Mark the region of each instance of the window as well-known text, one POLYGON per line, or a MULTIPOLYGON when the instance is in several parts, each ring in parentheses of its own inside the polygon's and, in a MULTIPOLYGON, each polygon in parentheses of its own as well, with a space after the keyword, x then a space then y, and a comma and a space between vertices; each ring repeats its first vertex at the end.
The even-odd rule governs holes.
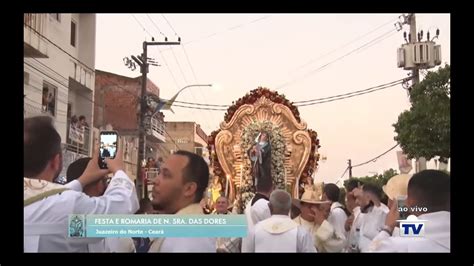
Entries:
POLYGON ((72 103, 70 102, 68 102, 67 109, 67 118, 70 119, 72 115, 72 103))
POLYGON ((71 21, 71 44, 74 48, 76 45, 76 23, 73 21, 71 21))
POLYGON ((60 13, 50 13, 50 16, 56 20, 56 21, 60 22, 60 13))
POLYGON ((55 116, 56 99, 57 91, 57 87, 54 86, 47 82, 43 81, 42 100, 42 111, 52 115, 53 116, 55 116))

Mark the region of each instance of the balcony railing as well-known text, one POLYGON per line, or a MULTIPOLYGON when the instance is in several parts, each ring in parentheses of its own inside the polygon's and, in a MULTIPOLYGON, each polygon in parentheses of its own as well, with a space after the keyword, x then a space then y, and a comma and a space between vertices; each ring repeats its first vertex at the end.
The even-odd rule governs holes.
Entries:
POLYGON ((67 126, 68 130, 67 131, 66 149, 83 155, 90 156, 90 128, 85 126, 71 125, 71 121, 72 120, 68 119, 67 126))
POLYGON ((29 27, 41 34, 44 34, 44 30, 46 26, 46 22, 47 14, 25 13, 27 14, 24 14, 24 24, 29 27))
POLYGON ((162 142, 162 143, 166 142, 164 121, 159 121, 159 120, 155 118, 151 118, 151 123, 148 125, 150 126, 149 129, 151 130, 147 130, 147 133, 151 136, 155 138, 158 142, 162 142))
POLYGON ((147 181, 148 184, 152 184, 152 183, 159 174, 160 172, 159 168, 144 168, 145 170, 145 177, 147 181))
POLYGON ((77 82, 82 85, 90 89, 92 88, 92 84, 95 79, 94 72, 87 66, 77 61, 71 61, 70 77, 77 82))
POLYGON ((26 13, 24 16, 24 57, 47 58, 48 56, 48 47, 45 39, 47 28, 47 14, 26 13))

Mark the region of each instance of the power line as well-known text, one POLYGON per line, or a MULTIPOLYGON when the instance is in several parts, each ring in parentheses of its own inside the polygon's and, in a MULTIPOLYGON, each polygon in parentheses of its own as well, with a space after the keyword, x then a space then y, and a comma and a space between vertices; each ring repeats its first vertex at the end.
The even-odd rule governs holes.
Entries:
POLYGON ((327 63, 322 65, 315 69, 308 72, 301 77, 293 79, 276 87, 277 89, 281 89, 285 86, 287 86, 297 81, 298 81, 302 80, 322 70, 332 64, 358 51, 364 48, 367 48, 389 37, 388 34, 392 33, 392 35, 396 33, 396 29, 393 29, 389 31, 364 44, 335 59, 327 63), (384 38, 383 39, 384 36, 388 36, 384 38))
MULTIPOLYGON (((364 165, 373 161, 374 161, 382 156, 386 154, 397 147, 399 145, 397 142, 397 144, 383 153, 377 156, 372 159, 360 164, 355 165, 350 168, 352 168, 364 165)), ((336 184, 340 182, 346 173, 349 168, 350 167, 347 167, 344 172, 341 176, 336 183, 336 184)))
MULTIPOLYGON (((183 70, 179 62, 173 49, 172 48, 172 52, 175 60, 177 64, 183 78, 183 79, 187 85, 188 83, 188 82, 185 75, 183 70)), ((209 118, 213 118, 206 112, 207 119, 204 119, 204 121, 207 126, 207 127, 211 128, 209 125, 209 121, 210 121, 214 120, 209 118)), ((188 57, 187 57, 188 61, 188 63, 193 73, 195 82, 197 82, 197 79, 193 68, 190 62, 188 57)), ((159 29, 157 25, 151 17, 147 15, 150 20, 159 32, 162 34, 160 29, 159 29)), ((193 92, 191 92, 191 96, 193 97, 194 101, 197 101, 195 96, 193 92)), ((160 53, 164 60, 165 60, 165 56, 160 52, 160 53)), ((174 30, 169 22, 170 21, 167 21, 170 26, 172 28, 173 32, 174 30)), ((166 66, 169 68, 168 64, 166 62, 166 66)), ((186 52, 184 49, 185 53, 186 57, 187 56, 186 52)), ((192 116, 191 112, 190 114, 189 113, 190 117, 192 116)), ((174 80, 174 75, 172 75, 172 76, 174 80)), ((202 95, 202 90, 201 92, 201 97, 202 95)), ((175 33, 177 36, 176 32, 175 33)))
MULTIPOLYGON (((118 87, 118 88, 122 89, 122 91, 134 97, 134 98, 138 97, 136 93, 130 91, 124 87, 119 84, 115 83, 110 83, 110 85, 113 85, 118 87)), ((69 87, 49 75, 38 69, 32 65, 27 62, 24 62, 24 63, 33 68, 42 74, 54 80, 60 84, 66 87, 69 87)), ((82 97, 93 104, 95 103, 95 101, 82 95, 83 94, 76 94, 76 96, 78 95, 82 97)), ((57 102, 61 103, 68 104, 68 102, 57 99, 57 102)), ((30 86, 41 91, 42 89, 32 85, 28 85, 30 86)), ((65 77, 61 76, 59 77, 63 77, 63 78, 65 77)))
POLYGON ((194 68, 193 68, 188 55, 184 47, 184 45, 181 45, 181 47, 182 47, 188 63, 191 69, 195 82, 197 82, 196 74, 195 73, 194 68))
POLYGON ((34 69, 44 75, 50 78, 55 81, 59 84, 65 86, 63 87, 68 87, 68 84, 66 84, 61 81, 60 81, 46 73, 33 65, 31 63, 24 61, 24 65, 25 64, 30 67, 34 69))
MULTIPOLYGON (((176 78, 170 68, 166 59, 161 50, 157 47, 158 51, 163 59, 163 61, 170 74, 179 90, 180 87, 176 78)), ((182 68, 181 67, 175 53, 173 49, 171 49, 172 52, 182 76, 185 82, 187 83, 187 81, 182 68)), ((144 30, 152 37, 153 37, 138 20, 134 17, 137 22, 143 29, 144 30)), ((152 18, 148 16, 148 17, 153 24, 162 35, 161 31, 155 23, 154 23, 152 18)), ((194 101, 196 101, 196 97, 194 95, 191 90, 191 96, 193 97, 194 101)), ((204 119, 208 127, 211 128, 208 123, 208 120, 204 119)), ((207 109, 201 108, 196 108, 194 109, 200 109, 205 110, 207 109)), ((224 110, 213 110, 216 111, 226 111, 224 110)), ((192 109, 193 108, 185 107, 184 108, 192 109)), ((176 106, 181 107, 183 106, 176 105, 176 106)), ((189 115, 192 116, 191 112, 189 115)))
POLYGON ((185 84, 188 84, 188 82, 183 71, 175 54, 173 49, 171 49, 173 56, 177 64, 182 76, 184 81, 185 81, 185 84))
POLYGON ((346 167, 345 171, 343 173, 336 183, 337 184, 344 176, 349 169, 349 167, 346 167))
POLYGON ((170 23, 164 15, 163 13, 162 16, 168 24, 175 34, 177 37, 178 35, 170 23))
POLYGON ((83 65, 91 71, 94 72, 94 69, 91 68, 86 64, 80 60, 69 53, 45 36, 29 25, 25 23, 23 23, 37 34, 46 40, 50 43, 52 44, 60 50, 83 65))
MULTIPOLYGON (((199 83, 195 72, 190 60, 187 52, 184 46, 185 45, 181 45, 182 48, 184 53, 187 60, 187 62, 190 68, 194 78, 194 82, 199 83)), ((205 97, 201 87, 198 87, 198 89, 202 99, 205 101, 205 97)), ((212 111, 207 117, 213 119, 210 121, 216 121, 215 116, 214 118, 212 111)), ((206 123, 209 129, 211 129, 207 119, 206 123)), ((206 113, 208 113, 207 111, 206 113)))
POLYGON ((148 14, 146 14, 149 19, 152 23, 158 30, 160 34, 164 36, 166 39, 166 35, 162 33, 162 32, 159 28, 151 18, 148 14))
POLYGON ((343 97, 335 98, 327 100, 309 103, 296 105, 297 107, 301 107, 314 105, 324 103, 340 100, 349 98, 366 94, 374 92, 380 90, 386 89, 403 83, 404 82, 400 82, 391 85, 376 89, 355 94, 349 95, 343 97))
POLYGON ((178 149, 181 149, 170 135, 167 131, 165 126, 164 129, 165 132, 175 145, 178 149))
MULTIPOLYGON (((60 81, 48 74, 32 65, 32 64, 26 61, 24 61, 24 65, 25 64, 39 72, 47 77, 48 77, 67 88, 68 88, 69 91, 69 85, 68 83, 64 83, 60 81)), ((54 70, 48 66, 44 64, 38 60, 33 58, 33 59, 39 63, 43 66, 55 73, 58 77, 62 78, 66 81, 68 82, 70 80, 54 70)), ((79 96, 93 103, 94 103, 94 101, 87 97, 79 93, 78 95, 77 93, 74 95, 79 96)), ((92 90, 90 93, 92 94, 92 90)), ((34 87, 31 85, 30 85, 30 86, 34 87)))
POLYGON ((375 157, 374 158, 363 163, 362 163, 352 166, 352 168, 364 165, 368 163, 372 162, 376 160, 382 156, 386 154, 397 147, 399 145, 398 143, 383 153, 375 157))
MULTIPOLYGON (((301 101, 292 102, 297 106, 304 106, 316 104, 323 103, 322 100, 325 100, 337 98, 337 100, 341 99, 350 98, 342 96, 347 96, 354 95, 350 97, 361 95, 379 90, 385 89, 400 84, 410 78, 405 78, 383 84, 375 86, 361 90, 351 92, 332 96, 301 101), (312 103, 310 104, 304 104, 302 103, 312 103)), ((200 106, 217 107, 224 107, 226 108, 231 106, 229 105, 209 104, 180 101, 175 101, 175 103, 180 103, 184 104, 200 106)), ((328 100, 323 102, 329 102, 328 100)))
POLYGON ((349 45, 355 42, 372 33, 383 27, 397 19, 396 17, 395 19, 391 19, 385 23, 366 33, 342 45, 337 48, 334 49, 329 52, 322 55, 314 59, 309 60, 308 62, 296 68, 291 72, 293 72, 302 68, 324 57, 333 53, 338 50, 348 46, 349 45))
MULTIPOLYGON (((37 107, 29 103, 25 103, 25 104, 24 108, 31 114, 48 114, 42 110, 41 107, 37 107)), ((55 118, 59 115, 66 116, 67 112, 60 110, 56 107, 55 114, 56 112, 55 118)), ((173 138, 172 138, 166 130, 166 127, 163 128, 165 132, 170 138, 176 146, 180 149, 179 145, 177 145, 173 138)), ((26 97, 25 99, 31 102, 38 104, 40 104, 39 102, 35 101, 32 99, 26 97)), ((132 93, 126 90, 124 88, 117 84, 112 84, 124 89, 124 93, 125 92, 133 95, 134 96, 132 93)), ((58 123, 67 124, 67 121, 63 122, 57 119, 54 120, 58 123)), ((57 102, 67 103, 68 102, 60 101, 58 98, 57 102)), ((30 86, 36 88, 38 87, 32 86, 30 86)))
MULTIPOLYGON (((173 79, 174 82, 178 90, 180 87, 176 79, 176 78, 172 72, 164 56, 158 46, 156 46, 162 58, 164 63, 170 74, 173 79)), ((158 27, 154 22, 151 17, 147 15, 150 20, 153 24, 158 29, 159 33, 166 37, 161 31, 158 27)), ((142 27, 145 31, 145 28, 137 21, 137 22, 141 28, 142 27)), ((147 32, 151 37, 153 37, 148 31, 147 32)))
POLYGON ((337 95, 328 97, 318 98, 310 100, 299 101, 293 102, 296 104, 311 102, 329 99, 333 98, 337 98, 343 96, 345 96, 362 92, 368 91, 374 89, 401 82, 406 80, 406 78, 402 78, 404 79, 400 79, 383 84, 375 86, 360 90, 342 94, 337 95))
MULTIPOLYGON (((327 100, 302 104, 295 105, 295 106, 300 107, 310 106, 313 105, 330 102, 349 98, 362 95, 389 88, 403 83, 399 82, 394 84, 387 86, 362 92, 356 93, 351 94, 343 97, 334 98, 335 97, 329 97, 327 98, 332 98, 327 100)), ((209 108, 204 108, 188 106, 173 104, 173 106, 184 107, 182 108, 199 109, 208 110, 221 111, 225 111, 225 109, 209 108)))
MULTIPOLYGON (((186 56, 187 62, 192 72, 194 78, 194 82, 198 83, 196 75, 184 46, 182 46, 185 56, 186 56)), ((180 70, 183 77, 183 78, 187 84, 188 83, 183 70, 180 65, 175 53, 173 49, 171 50, 180 70)), ((210 121, 216 120, 212 116, 212 112, 210 115, 208 112, 204 112, 206 113, 206 118, 204 121, 208 128, 211 128, 209 124, 209 120, 210 121)), ((175 34, 177 37, 178 35, 170 23, 162 13, 163 17, 166 21, 175 34)), ((205 100, 201 87, 199 87, 199 91, 202 99, 205 100)), ((191 95, 196 102, 196 98, 193 92, 191 90, 191 95)))
MULTIPOLYGON (((234 30, 241 27, 252 24, 257 22, 268 18, 272 16, 264 16, 253 20, 249 22, 243 23, 233 26, 221 31, 213 33, 203 37, 197 39, 191 40, 183 44, 188 44, 200 41, 215 36, 219 34, 225 33, 225 32, 234 30)), ((172 49, 170 48, 166 48, 162 50, 165 51, 172 49)))
POLYGON ((55 70, 43 63, 37 59, 35 58, 30 58, 34 60, 54 73, 58 76, 64 79, 64 80, 69 81, 69 79, 65 77, 61 74, 59 73, 55 70))
POLYGON ((171 69, 168 64, 163 54, 162 55, 162 51, 158 48, 158 45, 157 48, 163 60, 163 61, 171 76, 172 77, 177 89, 181 88, 180 87, 180 85, 178 83, 176 78, 172 72, 171 69))
POLYGON ((153 37, 146 29, 138 20, 135 16, 135 15, 132 14, 132 16, 144 31, 151 37, 153 37))
MULTIPOLYGON (((164 55, 162 53, 158 46, 157 47, 157 48, 160 54, 163 59, 163 61, 175 83, 178 89, 181 87, 179 85, 167 62, 164 55)), ((182 75, 183 75, 183 79, 187 82, 183 72, 175 55, 173 49, 172 51, 174 56, 182 75)), ((147 15, 149 19, 160 33, 160 34, 164 35, 155 23, 151 17, 147 15)), ((153 39, 153 37, 138 20, 134 17, 137 22, 141 28, 142 27, 153 39)), ((195 97, 194 100, 196 101, 195 97)))
POLYGON ((227 108, 231 106, 229 105, 224 105, 210 104, 196 103, 183 101, 179 101, 175 100, 175 103, 180 103, 192 105, 203 106, 219 107, 223 107, 227 108))
POLYGON ((224 112, 228 110, 226 109, 209 108, 199 107, 186 106, 175 104, 171 105, 174 106, 183 108, 194 109, 202 110, 217 111, 224 111, 224 112))

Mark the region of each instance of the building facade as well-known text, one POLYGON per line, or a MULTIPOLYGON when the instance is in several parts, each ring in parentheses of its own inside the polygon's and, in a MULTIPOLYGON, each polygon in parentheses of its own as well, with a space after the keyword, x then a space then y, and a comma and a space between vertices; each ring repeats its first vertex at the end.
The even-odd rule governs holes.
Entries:
MULTIPOLYGON (((133 78, 120 75, 100 70, 96 70, 94 116, 94 127, 101 129, 109 128, 118 131, 120 137, 119 141, 125 165, 125 171, 134 181, 137 176, 138 140, 138 123, 140 107, 141 85, 141 76, 133 78)), ((159 111, 150 120, 150 113, 147 130, 146 139, 145 159, 151 157, 155 159, 160 143, 164 143, 166 139, 164 131, 163 114, 159 111)), ((147 80, 147 95, 155 99, 159 99, 159 88, 152 81, 147 80)))
POLYGON ((208 161, 207 142, 208 136, 202 129, 198 123, 192 122, 165 122, 166 131, 169 135, 169 137, 166 142, 167 143, 162 144, 163 149, 160 149, 161 155, 164 158, 168 157, 169 155, 178 150, 184 150, 192 152, 204 157, 205 160, 208 161))
POLYGON ((24 13, 24 117, 28 117, 40 115, 47 115, 53 117, 57 129, 64 145, 63 156, 63 175, 70 163, 78 158, 92 155, 93 131, 89 126, 93 124, 94 109, 93 105, 95 68, 96 14, 36 13, 24 13), (84 115, 86 124, 79 127, 75 120, 84 115))

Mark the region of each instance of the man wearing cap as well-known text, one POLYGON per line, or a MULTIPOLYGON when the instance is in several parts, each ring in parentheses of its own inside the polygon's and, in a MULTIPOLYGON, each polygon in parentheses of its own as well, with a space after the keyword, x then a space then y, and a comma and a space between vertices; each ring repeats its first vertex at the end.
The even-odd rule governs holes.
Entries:
POLYGON ((295 199, 294 204, 300 209, 301 214, 294 219, 295 222, 309 231, 312 235, 315 246, 318 252, 341 252, 345 245, 345 236, 336 232, 334 228, 327 220, 329 214, 329 210, 331 202, 322 200, 323 183, 319 183, 308 189, 304 192, 300 200, 295 199))
POLYGON ((392 205, 389 213, 387 216, 384 227, 371 244, 369 251, 384 252, 450 252, 450 176, 442 171, 434 170, 425 170, 413 175, 409 180, 408 184, 406 204, 412 215, 416 216, 418 220, 424 221, 424 233, 423 237, 402 237, 395 233, 394 229, 397 225, 397 220, 401 220, 396 200, 392 205), (425 212, 418 211, 425 208, 425 212), (411 210, 415 206, 419 208, 411 210))
POLYGON ((300 226, 289 217, 289 213, 291 206, 291 197, 289 193, 283 190, 274 190, 270 196, 269 206, 272 216, 269 218, 257 223, 253 230, 249 231, 248 240, 249 244, 243 248, 243 252, 317 252, 314 246, 312 235, 304 227, 300 226))

